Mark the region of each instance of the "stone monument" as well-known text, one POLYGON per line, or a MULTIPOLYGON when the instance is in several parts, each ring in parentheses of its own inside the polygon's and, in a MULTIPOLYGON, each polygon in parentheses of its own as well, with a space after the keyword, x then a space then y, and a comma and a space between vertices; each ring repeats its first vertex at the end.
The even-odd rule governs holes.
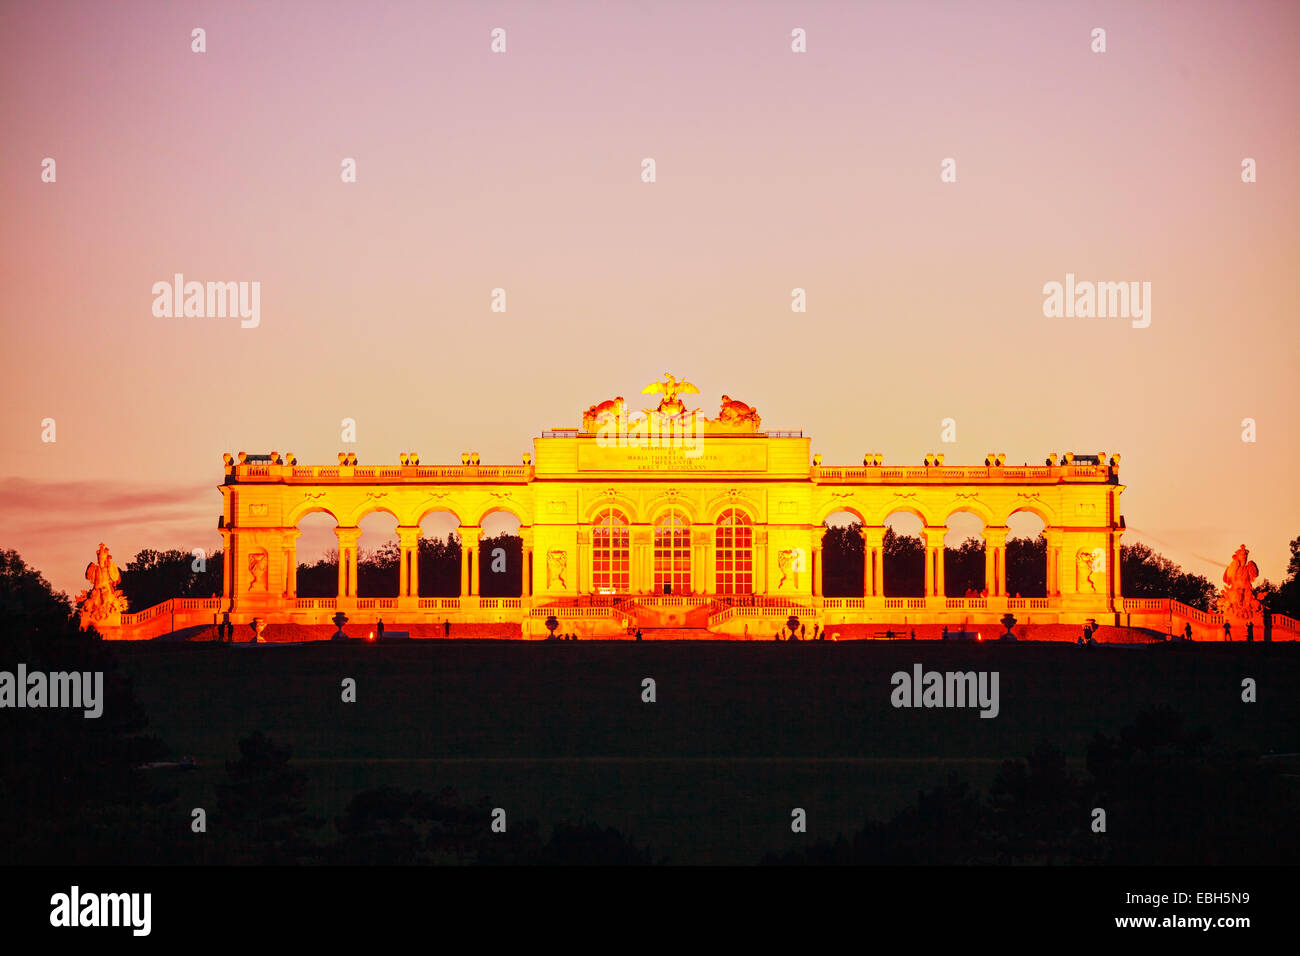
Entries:
POLYGON ((90 586, 78 594, 76 599, 80 628, 84 630, 93 625, 110 626, 121 626, 121 614, 127 610, 128 602, 118 586, 121 581, 121 572, 113 560, 105 543, 101 542, 98 547, 96 561, 88 565, 84 575, 90 586))
POLYGON ((1224 585, 1218 597, 1218 609, 1226 622, 1234 626, 1233 630, 1244 636, 1249 625, 1263 624, 1263 607, 1259 599, 1262 595, 1262 589, 1256 590, 1253 584, 1259 573, 1256 563, 1250 560, 1248 550, 1243 543, 1234 554, 1223 575, 1222 580, 1224 585))

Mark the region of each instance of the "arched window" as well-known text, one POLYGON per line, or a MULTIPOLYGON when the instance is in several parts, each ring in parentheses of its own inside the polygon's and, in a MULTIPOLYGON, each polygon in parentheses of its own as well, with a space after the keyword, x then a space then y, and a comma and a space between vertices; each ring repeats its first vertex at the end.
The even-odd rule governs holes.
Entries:
POLYGON ((592 557, 593 588, 599 593, 622 593, 630 590, 630 537, 628 521, 623 514, 612 508, 599 513, 594 521, 592 557))
POLYGON ((672 508, 659 518, 654 527, 654 570, 653 585, 656 593, 664 593, 670 590, 674 595, 690 591, 691 576, 690 523, 685 514, 672 508))
POLYGON ((753 592, 753 530, 751 521, 744 512, 733 508, 726 511, 720 516, 717 524, 715 540, 716 566, 716 594, 749 594, 753 592))

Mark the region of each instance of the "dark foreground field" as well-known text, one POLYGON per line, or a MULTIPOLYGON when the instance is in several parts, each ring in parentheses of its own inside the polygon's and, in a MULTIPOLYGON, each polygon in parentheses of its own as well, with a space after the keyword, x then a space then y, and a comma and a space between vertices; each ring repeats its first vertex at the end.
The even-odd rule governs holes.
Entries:
MULTIPOLYGON (((1042 742, 1061 748, 1071 768, 1082 772, 1089 742, 1098 732, 1113 736, 1155 707, 1173 710, 1192 728, 1211 728, 1211 748, 1262 756, 1300 753, 1300 646, 1290 644, 1094 647, 1055 644, 959 645, 932 643, 550 643, 429 641, 395 644, 236 646, 149 643, 114 646, 156 733, 179 755, 193 755, 203 767, 177 777, 184 806, 215 806, 214 790, 242 738, 256 730, 293 749, 293 764, 308 773, 308 808, 332 822, 355 793, 384 785, 435 792, 450 786, 471 802, 485 796, 513 822, 536 819, 544 833, 557 819, 615 828, 671 863, 744 863, 860 830, 867 817, 885 821, 955 773, 985 791, 1004 760, 1023 758, 1042 742), (983 720, 977 710, 894 709, 889 676, 918 662, 930 670, 998 670, 1001 713, 983 720), (791 809, 807 810, 808 833, 791 833, 791 809), (1242 703, 1242 680, 1258 683, 1258 703, 1242 703), (341 702, 343 679, 356 679, 356 703, 341 702), (642 680, 656 681, 656 703, 642 702, 642 680)), ((1215 807, 1219 815, 1252 812, 1249 807, 1215 807)), ((1122 839, 1122 821, 1113 821, 1107 838, 1122 839)))

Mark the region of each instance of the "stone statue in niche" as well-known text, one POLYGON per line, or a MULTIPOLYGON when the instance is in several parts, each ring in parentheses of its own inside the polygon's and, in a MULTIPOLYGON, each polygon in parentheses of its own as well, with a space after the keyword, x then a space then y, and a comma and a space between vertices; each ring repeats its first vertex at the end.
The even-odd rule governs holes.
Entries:
POLYGON ((568 588, 563 577, 567 564, 567 552, 560 549, 552 549, 547 552, 547 586, 549 590, 558 587, 562 589, 568 588))

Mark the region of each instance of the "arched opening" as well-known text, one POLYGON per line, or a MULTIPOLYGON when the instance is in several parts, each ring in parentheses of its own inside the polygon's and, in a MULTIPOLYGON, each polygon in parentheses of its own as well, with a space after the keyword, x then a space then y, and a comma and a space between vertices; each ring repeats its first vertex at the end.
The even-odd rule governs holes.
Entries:
POLYGON ((958 511, 950 515, 946 523, 948 530, 944 538, 944 594, 949 597, 980 597, 986 593, 987 585, 986 581, 985 544, 982 534, 985 524, 980 517, 970 512, 958 511))
POLYGON ((593 587, 598 594, 621 594, 630 592, 630 528, 626 515, 613 507, 602 509, 593 520, 592 547, 592 565, 593 587))
POLYGON ((418 551, 418 592, 420 597, 456 597, 460 595, 461 542, 458 532, 460 521, 453 513, 436 511, 425 516, 420 523, 421 534, 418 551))
POLYGON ((864 541, 861 533, 862 523, 857 515, 844 511, 837 511, 826 517, 822 537, 822 594, 827 597, 860 597, 864 595, 864 541))
POLYGON ((397 533, 397 518, 389 512, 375 511, 364 516, 357 525, 362 529, 357 545, 357 571, 356 594, 358 598, 389 598, 399 596, 401 553, 400 542, 397 533))
POLYGON ((747 595, 753 593, 753 523, 746 513, 734 507, 724 511, 718 518, 715 533, 715 593, 722 595, 747 595))
POLYGON ((498 511, 485 516, 481 522, 482 532, 479 548, 479 593, 484 597, 520 597, 523 592, 523 560, 522 539, 519 533, 521 522, 516 516, 508 512, 498 511))
POLYGON ((924 526, 920 518, 910 512, 895 512, 886 517, 882 548, 882 570, 884 593, 885 597, 925 597, 925 546, 921 533, 924 526))
POLYGON ((674 508, 663 513, 656 522, 654 528, 654 546, 653 585, 655 593, 672 594, 683 594, 690 591, 691 581, 690 521, 684 512, 674 508))
POLYGON ((1046 579, 1047 575, 1047 544, 1044 532, 1046 525, 1041 517, 1031 512, 1019 511, 1009 516, 1007 522, 1008 532, 1005 555, 1006 565, 1006 595, 1013 597, 1047 597, 1046 579))
POLYGON ((335 531, 339 524, 331 514, 317 511, 307 514, 297 523, 297 528, 301 533, 296 543, 296 596, 304 598, 333 598, 338 596, 339 568, 338 538, 335 531))

